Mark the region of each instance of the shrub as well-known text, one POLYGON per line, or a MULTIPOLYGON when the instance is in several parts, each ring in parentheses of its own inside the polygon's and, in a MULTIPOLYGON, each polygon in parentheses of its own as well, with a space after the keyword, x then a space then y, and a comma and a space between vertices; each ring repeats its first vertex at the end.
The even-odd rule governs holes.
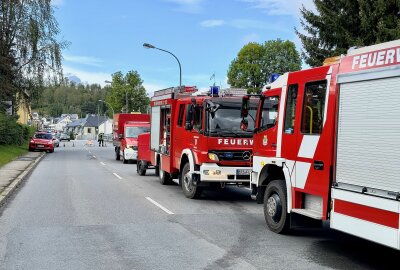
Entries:
POLYGON ((17 118, 14 116, 10 116, 0 112, 0 144, 7 145, 13 145, 11 144, 21 145, 28 140, 32 133, 32 129, 25 125, 22 125, 16 122, 17 118))

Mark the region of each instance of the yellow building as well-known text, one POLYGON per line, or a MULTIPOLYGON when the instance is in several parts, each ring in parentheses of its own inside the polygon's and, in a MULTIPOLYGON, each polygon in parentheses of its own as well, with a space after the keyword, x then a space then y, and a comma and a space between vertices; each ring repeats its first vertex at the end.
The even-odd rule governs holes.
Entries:
POLYGON ((16 94, 16 99, 18 103, 18 109, 17 114, 19 117, 17 122, 21 124, 25 124, 25 125, 32 120, 32 114, 31 107, 29 101, 29 97, 27 93, 25 92, 20 92, 16 94))

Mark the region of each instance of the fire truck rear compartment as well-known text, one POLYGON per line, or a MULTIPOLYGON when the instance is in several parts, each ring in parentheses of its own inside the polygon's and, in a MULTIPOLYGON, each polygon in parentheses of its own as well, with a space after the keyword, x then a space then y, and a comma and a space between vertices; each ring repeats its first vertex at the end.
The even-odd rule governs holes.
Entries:
POLYGON ((400 96, 399 86, 400 82, 400 68, 377 72, 370 72, 357 79, 374 78, 369 80, 351 81, 353 76, 346 76, 339 78, 339 82, 344 81, 340 86, 337 145, 336 186, 345 188, 350 185, 359 188, 359 192, 365 193, 365 191, 374 189, 386 191, 387 197, 400 191, 400 182, 398 178, 400 171, 398 164, 400 149, 400 145, 398 141, 400 137, 400 108, 399 104, 400 96))

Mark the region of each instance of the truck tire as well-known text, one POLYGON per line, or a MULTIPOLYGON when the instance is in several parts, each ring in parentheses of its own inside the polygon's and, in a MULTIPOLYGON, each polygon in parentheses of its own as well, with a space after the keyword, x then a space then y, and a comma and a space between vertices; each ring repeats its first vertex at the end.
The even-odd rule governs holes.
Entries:
POLYGON ((137 163, 137 172, 140 176, 144 176, 146 173, 146 166, 144 162, 140 160, 137 163))
POLYGON ((119 149, 117 146, 115 149, 115 158, 116 160, 120 160, 120 156, 119 149))
POLYGON ((192 179, 189 173, 190 171, 190 165, 188 161, 183 167, 183 168, 180 175, 181 179, 181 183, 183 192, 186 197, 192 199, 199 198, 202 192, 202 188, 197 186, 193 185, 192 179))
POLYGON ((127 164, 128 162, 129 161, 125 159, 125 156, 123 151, 122 154, 122 160, 124 164, 127 164))
POLYGON ((171 177, 169 173, 164 171, 165 170, 159 169, 159 175, 160 183, 163 185, 167 185, 171 183, 171 177))
POLYGON ((286 185, 283 180, 274 180, 267 185, 264 196, 264 215, 267 225, 271 231, 279 234, 283 234, 288 232, 290 228, 290 216, 287 212, 287 196, 286 185))

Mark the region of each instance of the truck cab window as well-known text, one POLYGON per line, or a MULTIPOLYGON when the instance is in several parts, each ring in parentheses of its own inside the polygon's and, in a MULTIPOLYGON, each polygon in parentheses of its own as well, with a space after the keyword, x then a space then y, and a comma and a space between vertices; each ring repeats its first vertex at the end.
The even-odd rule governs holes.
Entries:
POLYGON ((289 85, 286 103, 286 107, 284 125, 284 132, 287 134, 293 134, 294 132, 295 116, 297 99, 298 87, 297 83, 292 85, 289 85))
POLYGON ((301 132, 305 134, 320 134, 322 130, 324 112, 325 106, 325 102, 327 82, 325 81, 316 82, 308 83, 305 86, 302 113, 301 132))
POLYGON ((196 106, 194 110, 193 128, 198 131, 200 131, 202 128, 202 111, 203 107, 197 106, 196 106))
POLYGON ((277 120, 278 110, 279 100, 279 96, 275 96, 271 97, 267 97, 263 102, 263 107, 260 122, 260 130, 265 130, 274 127, 277 120))
POLYGON ((179 109, 178 120, 177 125, 178 123, 178 126, 182 127, 184 122, 184 112, 185 106, 184 104, 180 104, 179 109))

